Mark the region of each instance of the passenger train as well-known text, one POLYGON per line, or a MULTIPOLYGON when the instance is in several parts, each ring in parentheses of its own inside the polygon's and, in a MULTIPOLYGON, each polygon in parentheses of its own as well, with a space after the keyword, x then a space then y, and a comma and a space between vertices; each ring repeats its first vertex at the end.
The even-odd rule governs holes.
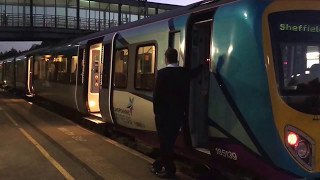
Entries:
POLYGON ((190 79, 188 119, 184 123, 177 141, 175 151, 179 154, 207 165, 222 172, 250 178, 267 179, 313 179, 320 178, 320 115, 320 70, 319 66, 320 38, 320 0, 210 0, 200 2, 135 22, 126 24, 76 39, 64 44, 32 51, 0 61, 0 80, 5 87, 17 90, 31 97, 39 97, 62 105, 90 117, 97 116, 112 127, 157 146, 157 138, 153 111, 152 96, 157 70, 165 67, 164 52, 169 47, 179 50, 179 65, 191 70, 202 64, 204 68, 196 77, 190 79))

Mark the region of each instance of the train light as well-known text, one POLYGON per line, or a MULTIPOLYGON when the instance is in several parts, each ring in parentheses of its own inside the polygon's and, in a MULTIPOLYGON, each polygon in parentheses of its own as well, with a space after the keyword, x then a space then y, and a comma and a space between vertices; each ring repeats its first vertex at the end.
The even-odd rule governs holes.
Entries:
POLYGON ((287 138, 288 144, 293 145, 295 145, 297 143, 298 139, 298 137, 295 133, 291 132, 287 135, 289 136, 287 138))
POLYGON ((96 103, 94 102, 96 101, 90 101, 89 104, 90 107, 94 107, 96 103))
POLYGON ((295 160, 297 160, 300 164, 302 166, 306 168, 311 171, 314 170, 315 166, 315 143, 313 139, 306 134, 301 130, 289 125, 288 124, 285 128, 285 135, 286 139, 285 143, 286 147, 295 160))
POLYGON ((306 158, 308 156, 310 152, 309 143, 308 143, 304 141, 301 141, 296 145, 295 150, 296 152, 300 158, 306 158))

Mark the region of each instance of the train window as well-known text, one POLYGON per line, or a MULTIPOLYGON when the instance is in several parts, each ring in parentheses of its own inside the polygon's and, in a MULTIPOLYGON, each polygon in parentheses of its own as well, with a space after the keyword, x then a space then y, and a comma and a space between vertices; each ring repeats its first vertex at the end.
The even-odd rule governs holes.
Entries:
POLYGON ((38 57, 39 61, 39 71, 38 78, 41 80, 46 80, 46 73, 47 75, 46 68, 46 61, 47 61, 49 57, 48 56, 52 57, 50 56, 52 55, 46 55, 42 57, 40 56, 36 56, 36 60, 38 57))
POLYGON ((319 11, 302 11, 298 10, 294 11, 277 12, 269 15, 270 32, 272 45, 275 72, 277 83, 278 92, 280 93, 280 97, 291 107, 303 113, 316 114, 320 113, 318 106, 320 103, 319 99, 313 97, 318 97, 320 93, 320 80, 319 82, 320 74, 320 37, 318 31, 320 17, 318 18, 319 11), (314 108, 316 104, 318 108, 314 108), (312 98, 312 103, 309 102, 312 98))
POLYGON ((26 71, 25 66, 26 68, 26 61, 24 60, 18 60, 20 61, 16 61, 16 82, 19 83, 24 83, 24 82, 26 71))
POLYGON ((135 88, 139 89, 148 90, 152 90, 154 85, 154 79, 155 59, 155 46, 153 45, 148 45, 150 46, 146 46, 140 47, 138 48, 138 52, 136 58, 136 63, 135 82, 135 88))
POLYGON ((66 82, 68 78, 67 73, 67 57, 66 57, 62 55, 58 55, 55 60, 56 61, 57 75, 57 81, 60 82, 66 82))
POLYGON ((115 70, 114 79, 114 83, 115 87, 121 88, 125 88, 127 87, 128 71, 128 62, 129 58, 128 49, 118 49, 116 52, 115 63, 115 67, 114 65, 115 70))
POLYGON ((76 82, 76 74, 78 62, 78 56, 72 56, 71 61, 71 71, 70 82, 72 83, 76 82))
POLYGON ((55 81, 56 79, 56 65, 53 59, 48 60, 46 61, 48 65, 46 66, 48 66, 47 79, 49 81, 55 81))
POLYGON ((180 41, 180 32, 173 32, 169 34, 169 47, 170 47, 177 50, 178 52, 178 65, 182 67, 184 66, 184 62, 181 56, 180 41))
POLYGON ((39 65, 40 59, 39 61, 38 56, 35 56, 34 65, 34 70, 33 79, 35 80, 39 79, 39 65))

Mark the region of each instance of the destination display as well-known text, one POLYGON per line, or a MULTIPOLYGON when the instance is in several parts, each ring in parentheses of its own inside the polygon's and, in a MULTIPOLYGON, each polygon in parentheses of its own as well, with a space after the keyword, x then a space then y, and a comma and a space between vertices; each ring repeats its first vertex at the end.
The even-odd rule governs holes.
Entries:
POLYGON ((288 31, 303 32, 307 32, 320 33, 320 25, 301 24, 293 23, 284 23, 279 25, 279 29, 282 31, 288 31))

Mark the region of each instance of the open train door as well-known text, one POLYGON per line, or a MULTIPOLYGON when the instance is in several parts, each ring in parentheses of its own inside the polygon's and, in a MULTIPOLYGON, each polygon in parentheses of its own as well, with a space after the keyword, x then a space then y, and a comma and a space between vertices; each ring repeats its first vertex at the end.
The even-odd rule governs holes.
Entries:
POLYGON ((100 93, 99 100, 100 110, 102 117, 103 121, 109 121, 113 123, 113 121, 111 113, 111 97, 112 83, 111 85, 112 80, 111 71, 113 55, 114 40, 116 36, 117 33, 113 33, 105 36, 102 43, 103 49, 102 59, 102 63, 101 67, 102 67, 101 73, 102 77, 100 93))
POLYGON ((27 92, 26 96, 28 97, 32 97, 34 96, 33 81, 33 80, 34 60, 33 56, 31 56, 28 58, 27 65, 27 83, 26 81, 27 87, 27 92))
POLYGON ((100 66, 101 68, 102 43, 98 43, 90 45, 89 50, 89 60, 88 67, 89 65, 88 80, 88 106, 89 104, 88 109, 91 114, 98 113, 100 113, 99 98, 100 85, 100 81, 101 77, 100 78, 101 70, 100 66))
POLYGON ((208 97, 210 78, 209 68, 211 49, 211 40, 213 17, 213 12, 209 12, 207 13, 195 14, 191 15, 188 23, 187 36, 186 67, 191 69, 197 69, 201 64, 203 68, 202 68, 201 72, 197 73, 192 77, 190 81, 189 108, 188 123, 190 135, 190 139, 192 147, 202 152, 209 154, 208 133, 208 97))

